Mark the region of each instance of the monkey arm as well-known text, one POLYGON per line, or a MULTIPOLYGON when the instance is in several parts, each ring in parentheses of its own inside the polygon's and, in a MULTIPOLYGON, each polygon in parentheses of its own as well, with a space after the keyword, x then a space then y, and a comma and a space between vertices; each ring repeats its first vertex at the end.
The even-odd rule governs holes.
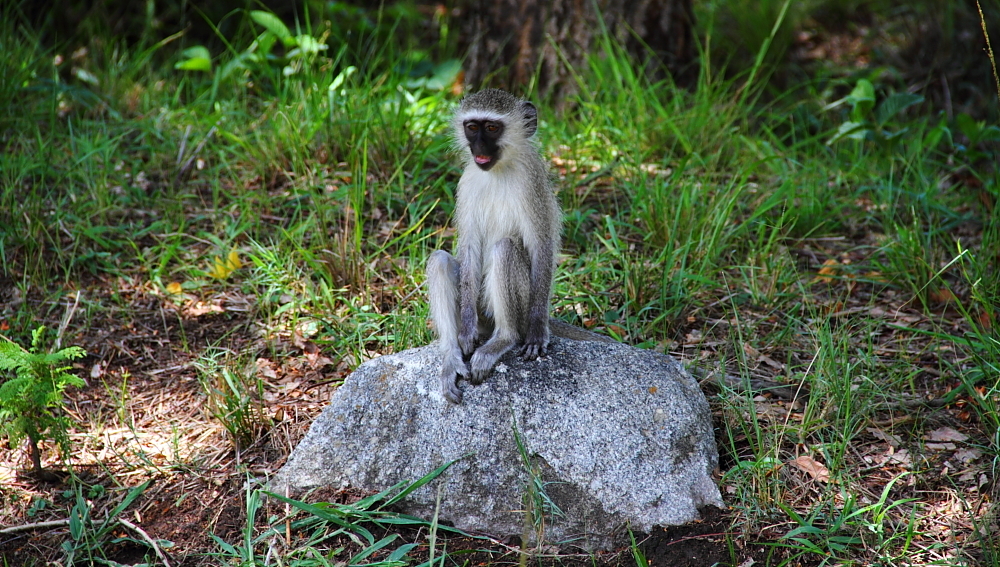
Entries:
POLYGON ((471 355, 475 349, 475 345, 478 333, 478 317, 481 282, 482 251, 480 246, 472 243, 460 243, 459 250, 460 274, 460 294, 459 298, 461 326, 458 335, 458 342, 464 355, 471 355))
POLYGON ((555 243, 546 240, 532 252, 531 265, 527 327, 527 332, 521 352, 522 357, 529 360, 544 356, 550 339, 549 320, 549 310, 552 284, 553 280, 553 261, 552 252, 555 243))

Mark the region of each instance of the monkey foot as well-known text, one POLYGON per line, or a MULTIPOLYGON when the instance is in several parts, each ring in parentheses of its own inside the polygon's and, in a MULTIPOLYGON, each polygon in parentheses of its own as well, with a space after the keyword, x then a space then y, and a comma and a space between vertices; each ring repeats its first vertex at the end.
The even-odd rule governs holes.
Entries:
POLYGON ((461 404, 463 397, 463 391, 458 387, 456 379, 454 377, 450 379, 450 382, 442 376, 442 395, 450 402, 456 404, 461 404))
POLYGON ((485 352, 481 347, 473 356, 470 362, 471 371, 467 378, 471 384, 476 385, 482 384, 490 374, 500 356, 485 352))
POLYGON ((461 403, 463 396, 462 390, 457 386, 458 376, 468 376, 469 371, 464 362, 460 351, 457 349, 445 357, 442 366, 440 378, 442 390, 442 395, 451 402, 457 404, 461 403))
POLYGON ((521 349, 521 358, 525 360, 534 360, 540 357, 544 357, 546 353, 546 345, 542 343, 525 343, 521 349))

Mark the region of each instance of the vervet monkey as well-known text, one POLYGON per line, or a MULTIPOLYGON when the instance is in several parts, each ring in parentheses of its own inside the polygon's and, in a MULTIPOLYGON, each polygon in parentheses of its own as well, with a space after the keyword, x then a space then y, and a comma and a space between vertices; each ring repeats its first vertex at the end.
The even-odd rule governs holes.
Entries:
POLYGON ((466 166, 458 184, 455 223, 458 234, 457 258, 443 250, 434 251, 427 263, 427 278, 431 316, 438 332, 443 360, 440 377, 443 395, 453 403, 460 403, 463 395, 456 382, 460 375, 473 384, 481 384, 504 353, 518 345, 523 359, 532 360, 544 355, 550 340, 549 308, 556 254, 560 248, 561 213, 546 165, 533 138, 537 130, 538 114, 534 104, 499 89, 487 89, 464 98, 453 120, 455 145, 466 166))

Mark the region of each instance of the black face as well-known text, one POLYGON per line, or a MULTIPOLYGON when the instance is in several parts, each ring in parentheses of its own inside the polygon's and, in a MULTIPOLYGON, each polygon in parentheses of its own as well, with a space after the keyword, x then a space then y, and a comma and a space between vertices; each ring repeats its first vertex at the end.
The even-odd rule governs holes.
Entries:
POLYGON ((498 162, 501 156, 501 149, 498 143, 503 134, 504 126, 501 121, 470 119, 464 122, 465 135, 469 143, 469 147, 475 162, 483 171, 488 171, 498 162))

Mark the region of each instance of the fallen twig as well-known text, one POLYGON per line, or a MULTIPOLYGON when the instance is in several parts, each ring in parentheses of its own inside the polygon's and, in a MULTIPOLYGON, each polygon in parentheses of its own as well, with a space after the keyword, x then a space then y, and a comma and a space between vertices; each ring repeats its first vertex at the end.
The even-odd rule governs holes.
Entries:
POLYGON ((768 393, 789 401, 800 399, 804 403, 808 396, 808 392, 799 390, 789 385, 769 380, 756 378, 742 378, 728 374, 720 370, 708 370, 692 366, 686 366, 687 370, 703 384, 712 384, 719 388, 725 388, 741 393, 745 393, 749 391, 768 393))
POLYGON ((68 306, 60 325, 59 326, 54 344, 55 350, 59 350, 61 346, 61 342, 66 331, 79 305, 82 293, 80 290, 75 293, 75 298, 74 303, 70 306, 68 306))
POLYGON ((188 139, 192 128, 190 124, 186 126, 185 132, 180 145, 175 165, 179 167, 184 156, 188 139))
POLYGON ((170 563, 167 559, 165 554, 151 537, 140 527, 122 518, 117 518, 117 521, 124 526, 136 532, 154 551, 158 557, 166 567, 170 567, 170 563))
POLYGON ((56 520, 19 525, 0 529, 0 534, 10 534, 36 530, 67 526, 69 523, 69 519, 64 519, 60 520, 56 520))
POLYGON ((177 185, 181 179, 190 169, 195 159, 209 139, 213 136, 217 129, 219 123, 216 123, 199 143, 195 148, 190 156, 178 172, 175 178, 174 184, 177 185))

